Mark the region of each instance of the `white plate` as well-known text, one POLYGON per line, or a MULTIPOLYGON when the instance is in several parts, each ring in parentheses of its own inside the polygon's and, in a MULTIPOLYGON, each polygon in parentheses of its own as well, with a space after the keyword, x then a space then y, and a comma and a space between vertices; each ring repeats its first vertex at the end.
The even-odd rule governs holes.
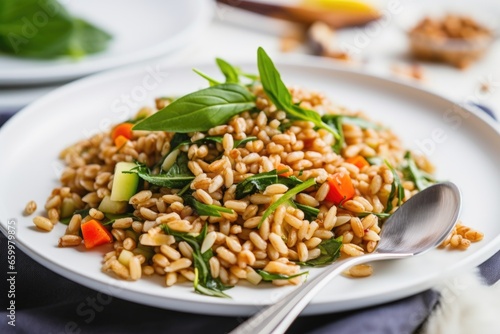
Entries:
POLYGON ((0 55, 0 85, 29 84, 35 84, 68 80, 76 78, 107 69, 147 60, 158 57, 186 45, 201 34, 211 20, 213 7, 209 0, 200 0, 166 1, 162 0, 127 1, 117 0, 88 0, 84 1, 65 1, 64 6, 74 15, 85 19, 108 31, 114 37, 107 49, 101 53, 88 56, 80 61, 73 61, 69 59, 47 60, 25 59, 0 55))
MULTIPOLYGON (((83 79, 53 92, 29 106, 11 119, 0 131, 0 155, 3 161, 0 165, 0 209, 1 227, 5 231, 8 219, 17 219, 17 245, 29 255, 48 268, 84 285, 125 299, 169 309, 200 313, 224 315, 244 315, 256 312, 260 306, 270 304, 294 287, 278 288, 268 284, 257 287, 244 285, 228 290, 233 299, 220 299, 195 294, 190 284, 165 288, 160 278, 128 282, 117 280, 100 271, 102 254, 107 248, 93 250, 57 248, 57 242, 66 227, 59 223, 50 234, 37 231, 30 218, 22 217, 23 206, 33 198, 41 209, 52 188, 58 185, 57 179, 62 167, 57 155, 65 146, 132 115, 138 107, 152 101, 153 97, 186 93, 207 85, 187 67, 177 67, 168 69, 168 74, 156 83, 141 69, 116 71, 83 79), (134 104, 130 109, 123 96, 128 96, 128 104, 134 104), (151 83, 148 89, 143 82, 151 83)), ((496 210, 500 196, 499 153, 500 133, 486 116, 467 112, 448 100, 418 89, 368 75, 336 69, 323 65, 318 61, 315 66, 289 62, 278 65, 286 83, 320 90, 336 101, 353 109, 363 109, 376 120, 382 120, 399 134, 406 145, 412 148, 425 147, 438 168, 438 177, 456 182, 462 190, 464 198, 463 222, 485 232, 485 239, 464 252, 435 250, 418 257, 399 261, 376 263, 373 277, 364 279, 335 278, 323 292, 316 296, 306 310, 307 315, 358 308, 401 298, 429 288, 446 275, 478 265, 498 250, 500 245, 500 227, 496 210)), ((218 73, 213 65, 197 66, 210 75, 218 73)), ((256 72, 256 65, 244 66, 248 71, 256 72)), ((311 269, 312 276, 322 269, 311 269)))
POLYGON ((57 85, 45 85, 41 86, 17 87, 12 87, 6 88, 4 87, 0 88, 0 114, 5 112, 9 113, 13 113, 18 111, 27 105, 32 102, 51 91, 61 86, 57 85))

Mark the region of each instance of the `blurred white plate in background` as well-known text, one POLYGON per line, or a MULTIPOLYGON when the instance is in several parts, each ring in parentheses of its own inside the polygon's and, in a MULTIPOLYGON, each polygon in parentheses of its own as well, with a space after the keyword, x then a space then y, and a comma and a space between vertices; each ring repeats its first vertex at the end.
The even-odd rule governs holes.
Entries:
POLYGON ((63 4, 73 15, 83 18, 91 22, 110 33, 114 37, 109 46, 104 52, 86 57, 79 61, 68 59, 44 60, 17 58, 0 54, 0 85, 39 84, 73 79, 103 70, 156 58, 186 45, 194 40, 204 30, 211 20, 213 9, 212 2, 205 0, 191 0, 175 1, 153 0, 133 1, 111 0, 88 0, 84 1, 68 1, 63 4))

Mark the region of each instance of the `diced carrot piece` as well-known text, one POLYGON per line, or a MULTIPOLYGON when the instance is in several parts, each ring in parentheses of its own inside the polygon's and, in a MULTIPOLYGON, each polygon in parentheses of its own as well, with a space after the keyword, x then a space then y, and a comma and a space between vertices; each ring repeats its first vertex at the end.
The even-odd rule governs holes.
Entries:
POLYGON ((370 165, 368 161, 362 156, 359 155, 357 156, 346 159, 346 163, 347 162, 356 166, 361 170, 363 167, 368 166, 370 165))
POLYGON ((279 174, 278 174, 279 176, 288 177, 292 175, 293 175, 293 170, 289 167, 283 164, 279 164, 278 168, 277 169, 278 172, 286 170, 287 171, 279 174))
POLYGON ((120 135, 114 139, 115 146, 118 148, 120 148, 124 146, 127 142, 129 139, 122 135, 120 135))
POLYGON ((111 137, 114 141, 117 137, 121 136, 126 137, 124 138, 131 139, 132 137, 132 127, 135 125, 131 123, 121 123, 114 127, 111 133, 111 137))
POLYGON ((304 139, 303 141, 304 145, 304 149, 308 149, 312 147, 313 144, 315 139, 313 138, 307 138, 309 139, 304 139))
POLYGON ((330 176, 327 180, 330 188, 328 193, 325 199, 330 202, 332 202, 337 205, 345 201, 353 198, 355 194, 355 190, 350 177, 348 173, 343 172, 339 172, 330 176))
POLYGON ((113 241, 113 237, 111 233, 98 221, 93 219, 87 222, 86 222, 81 225, 81 229, 84 241, 85 247, 89 249, 102 244, 110 243, 113 241))

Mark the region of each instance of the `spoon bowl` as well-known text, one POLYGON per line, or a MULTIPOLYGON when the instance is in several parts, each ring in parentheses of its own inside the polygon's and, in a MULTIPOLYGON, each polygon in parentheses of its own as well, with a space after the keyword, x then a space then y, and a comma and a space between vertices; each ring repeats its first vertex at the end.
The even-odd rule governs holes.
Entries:
POLYGON ((439 245, 451 232, 459 216, 461 207, 461 196, 458 187, 454 184, 450 182, 444 182, 432 186, 414 195, 411 200, 405 203, 397 210, 391 216, 383 225, 378 246, 376 250, 377 253, 409 253, 416 255, 431 249, 439 245))
POLYGON ((458 219, 461 209, 461 195, 457 186, 450 182, 443 182, 429 187, 413 196, 398 209, 391 216, 383 225, 378 246, 374 252, 356 257, 352 257, 339 261, 327 266, 319 275, 309 280, 276 303, 262 310, 231 332, 235 334, 248 333, 283 333, 317 293, 333 278, 352 266, 373 261, 405 258, 420 254, 436 247, 450 234, 458 219))

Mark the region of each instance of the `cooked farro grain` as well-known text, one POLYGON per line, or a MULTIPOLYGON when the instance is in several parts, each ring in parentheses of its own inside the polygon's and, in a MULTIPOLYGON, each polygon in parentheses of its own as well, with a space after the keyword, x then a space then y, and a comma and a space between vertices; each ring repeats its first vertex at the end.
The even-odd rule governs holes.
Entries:
MULTIPOLYGON (((97 134, 64 150, 60 155, 66 166, 60 178, 61 187, 54 189, 44 205, 49 219, 39 216, 32 219, 39 229, 50 231, 58 220, 70 220, 65 235, 60 238, 60 247, 81 245, 80 225, 92 219, 109 224, 114 250, 105 254, 102 269, 124 279, 137 280, 144 276, 156 274, 164 276, 166 286, 195 280, 196 256, 210 257, 205 264, 211 278, 229 286, 244 280, 257 285, 263 280, 257 269, 262 269, 272 274, 295 275, 301 268, 292 261, 306 262, 321 256, 321 243, 342 237, 334 242, 344 257, 361 255, 375 251, 385 215, 395 212, 400 201, 405 202, 418 191, 414 178, 408 175, 404 148, 395 134, 385 127, 367 127, 347 122, 341 124, 345 144, 337 150, 334 145, 338 143, 332 132, 306 120, 290 119, 287 113, 277 108, 258 84, 249 89, 255 97, 255 108, 231 117, 227 122, 203 131, 176 134, 162 131, 135 131, 124 147, 116 148, 109 132, 97 134), (182 167, 189 180, 181 187, 170 187, 145 181, 115 209, 118 218, 112 222, 105 202, 112 197, 117 162, 143 162, 152 176, 166 177, 168 170, 161 170, 165 166, 182 167), (348 176, 355 191, 347 196, 332 181, 332 175, 342 172, 348 176), (385 161, 398 171, 405 197, 398 199, 392 190, 396 185, 394 175, 387 165, 375 160, 385 161), (361 156, 370 162, 370 166, 358 166, 345 160, 361 156), (315 185, 294 193, 300 183, 314 179, 315 185), (252 180, 242 196, 240 183, 252 180), (257 181, 263 172, 270 176, 266 182, 257 181), (134 254, 125 262, 119 258, 121 254, 134 254), (287 170, 279 176, 270 174, 277 170, 287 170), (179 154, 168 154, 176 148, 179 154), (274 211, 268 209, 276 202, 274 211)), ((361 113, 340 108, 318 93, 291 88, 292 102, 321 114, 344 115, 372 122, 361 113)), ((481 233, 460 223, 441 246, 464 249, 485 236, 481 233)), ((432 174, 434 166, 422 155, 408 153, 418 168, 432 174)), ((371 266, 355 266, 348 271, 352 277, 364 277, 372 274, 371 266)), ((273 280, 274 285, 301 284, 302 276, 287 280, 273 280)), ((25 208, 25 214, 32 214, 37 208, 32 200, 25 208)), ((170 100, 161 99, 159 106, 164 107, 170 100)))
POLYGON ((46 231, 50 231, 52 230, 54 226, 51 221, 47 218, 42 216, 37 216, 33 218, 33 223, 40 229, 46 231))
POLYGON ((348 270, 348 274, 353 277, 366 277, 372 275, 373 271, 373 270, 372 266, 364 264, 360 265, 357 265, 352 267, 348 270))
POLYGON ((37 207, 37 205, 35 201, 31 200, 26 205, 24 210, 24 214, 28 216, 32 214, 36 211, 37 207))
POLYGON ((63 235, 59 240, 59 247, 73 247, 81 245, 82 239, 80 236, 74 235, 63 235))

